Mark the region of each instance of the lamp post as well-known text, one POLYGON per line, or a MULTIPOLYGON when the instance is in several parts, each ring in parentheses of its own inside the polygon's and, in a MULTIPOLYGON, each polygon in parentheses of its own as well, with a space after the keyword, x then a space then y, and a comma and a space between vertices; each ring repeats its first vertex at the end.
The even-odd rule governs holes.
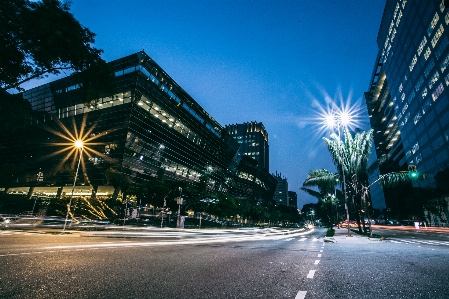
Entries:
POLYGON ((67 207, 67 212, 64 224, 63 231, 64 233, 65 231, 65 230, 69 214, 72 201, 77 178, 81 161, 83 150, 84 149, 82 140, 76 140, 73 145, 76 149, 80 150, 80 153, 77 167, 74 180, 71 194, 69 203, 67 207))
POLYGON ((177 202, 178 204, 178 211, 177 224, 177 228, 181 228, 181 221, 180 208, 183 202, 183 200, 181 196, 182 196, 182 189, 183 188, 179 187, 179 193, 180 191, 179 197, 177 202))

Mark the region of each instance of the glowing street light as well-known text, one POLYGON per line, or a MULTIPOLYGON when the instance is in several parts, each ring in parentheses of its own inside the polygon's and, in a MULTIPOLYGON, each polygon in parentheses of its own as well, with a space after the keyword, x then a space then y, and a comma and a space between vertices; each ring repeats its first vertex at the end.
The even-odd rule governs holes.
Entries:
POLYGON ((63 231, 64 233, 69 215, 72 201, 75 187, 81 161, 83 151, 84 147, 84 143, 82 140, 78 139, 73 144, 73 145, 77 151, 78 149, 80 152, 78 163, 73 184, 71 195, 69 203, 67 207, 67 212, 64 224, 63 231))
MULTIPOLYGON (((323 121, 322 122, 325 127, 329 130, 334 130, 336 126, 337 128, 338 135, 340 139, 340 127, 347 128, 354 124, 355 117, 354 116, 354 111, 351 109, 341 108, 337 108, 334 110, 332 110, 325 113, 322 116, 323 121)), ((345 166, 344 161, 342 159, 341 164, 343 180, 343 191, 345 202, 345 209, 347 218, 348 228, 348 236, 350 236, 350 224, 348 202, 346 191, 345 172, 345 166)), ((338 205, 337 207, 337 214, 338 212, 338 205)))

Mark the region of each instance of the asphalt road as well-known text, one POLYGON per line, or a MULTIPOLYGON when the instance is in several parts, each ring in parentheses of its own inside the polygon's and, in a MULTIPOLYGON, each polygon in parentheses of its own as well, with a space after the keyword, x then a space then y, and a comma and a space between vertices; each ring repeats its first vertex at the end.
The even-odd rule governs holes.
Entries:
POLYGON ((373 241, 359 236, 347 237, 343 234, 337 235, 332 242, 324 242, 324 229, 318 228, 311 232, 253 231, 220 231, 198 232, 163 231, 147 232, 74 232, 62 235, 49 233, 45 231, 22 231, 6 230, 0 231, 0 298, 294 298, 298 299, 331 298, 449 298, 449 245, 432 243, 413 243, 390 239, 383 241, 373 241))

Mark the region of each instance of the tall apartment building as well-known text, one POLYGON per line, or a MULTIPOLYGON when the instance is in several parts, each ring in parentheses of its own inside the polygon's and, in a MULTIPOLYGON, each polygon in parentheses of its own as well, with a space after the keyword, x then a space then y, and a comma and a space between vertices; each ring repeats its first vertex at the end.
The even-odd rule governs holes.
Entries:
MULTIPOLYGON (((369 90, 365 94, 371 125, 374 130, 374 140, 377 157, 386 156, 387 162, 381 167, 381 173, 396 171, 406 171, 409 165, 415 165, 420 172, 429 174, 431 180, 413 183, 415 187, 433 185, 433 175, 449 166, 449 9, 445 7, 444 0, 387 0, 379 30, 377 40, 379 49, 370 83, 369 90)), ((395 190, 384 190, 388 208, 400 208, 403 195, 400 188, 395 190)), ((402 190, 411 189, 406 186, 402 190)))
POLYGON ((269 173, 269 155, 268 134, 262 122, 246 122, 242 124, 236 124, 226 125, 225 128, 230 135, 241 145, 241 149, 244 154, 256 160, 260 168, 264 169, 269 173))
POLYGON ((277 181, 268 173, 262 173, 255 164, 242 159, 239 143, 154 61, 142 51, 108 63, 115 73, 116 83, 116 94, 98 99, 94 107, 83 102, 82 94, 83 86, 72 76, 51 82, 24 92, 22 96, 29 101, 33 110, 33 116, 28 127, 20 133, 1 140, 0 149, 0 163, 6 161, 23 166, 23 170, 9 186, 64 186, 73 183, 74 164, 67 160, 67 152, 61 152, 56 143, 67 143, 63 136, 78 133, 88 134, 92 144, 85 147, 82 168, 77 184, 83 185, 100 186, 108 184, 104 174, 105 169, 112 166, 130 177, 135 182, 148 180, 163 169, 167 179, 194 184, 198 183, 201 175, 207 173, 209 177, 209 188, 222 192, 228 192, 241 197, 271 200, 277 181), (35 173, 42 173, 43 180, 38 180, 35 173))

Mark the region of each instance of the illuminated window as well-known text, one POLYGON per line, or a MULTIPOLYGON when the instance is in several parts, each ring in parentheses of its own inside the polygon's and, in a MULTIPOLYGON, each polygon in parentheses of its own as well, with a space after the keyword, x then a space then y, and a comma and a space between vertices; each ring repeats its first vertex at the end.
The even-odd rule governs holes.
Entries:
POLYGON ((431 53, 430 47, 427 47, 426 52, 425 50, 424 57, 426 61, 429 57, 430 57, 431 53))
POLYGON ((399 11, 398 19, 396 21, 396 27, 398 27, 401 20, 402 15, 402 11, 399 11))
POLYGON ((433 33, 432 32, 436 25, 439 19, 439 17, 438 13, 436 13, 430 24, 430 25, 427 31, 428 36, 429 36, 433 33))
POLYGON ((447 26, 449 23, 449 12, 448 12, 445 17, 445 22, 447 26))
POLYGON ((418 154, 415 159, 416 164, 417 164, 422 161, 422 155, 420 154, 418 154))
POLYGON ((449 87, 449 75, 448 73, 445 77, 445 81, 446 85, 448 85, 449 87))
POLYGON ((422 92, 422 98, 424 99, 427 95, 428 91, 426 87, 422 92))
POLYGON ((401 98, 402 101, 404 101, 405 97, 405 93, 402 93, 401 98))
POLYGON ((420 56, 427 42, 427 39, 424 35, 423 39, 420 44, 417 51, 418 55, 419 56, 420 56))
MULTIPOLYGON (((410 72, 413 70, 415 65, 417 61, 417 58, 416 53, 412 59, 410 66, 409 65, 410 72)), ((402 85, 401 83, 400 91, 402 91, 401 88, 402 90, 402 85)))
POLYGON ((424 115, 431 105, 431 101, 429 100, 427 100, 422 107, 422 111, 423 115, 424 115))
POLYGON ((440 68, 441 72, 444 72, 447 67, 449 64, 449 53, 444 59, 440 65, 440 68))
POLYGON ((437 101, 436 100, 439 96, 444 90, 444 87, 442 83, 440 83, 440 84, 432 94, 432 97, 433 101, 437 101))
POLYGON ((415 115, 414 120, 414 124, 416 125, 421 118, 422 117, 421 112, 419 112, 415 115))
POLYGON ((404 106, 402 110, 402 114, 404 114, 408 107, 408 104, 404 105, 404 106))
POLYGON ((438 80, 439 78, 439 73, 437 70, 431 77, 429 83, 429 89, 433 89, 432 88, 438 80))
MULTIPOLYGON (((399 91, 402 92, 403 87, 402 82, 399 87, 399 91)), ((416 57, 416 56, 415 55, 415 57, 416 57)))
POLYGON ((415 154, 419 149, 419 143, 417 142, 412 148, 412 154, 415 154))
POLYGON ((442 24, 441 23, 437 31, 431 41, 432 47, 434 48, 438 42, 444 31, 444 28, 442 24))
POLYGON ((404 117, 404 124, 406 124, 410 117, 410 112, 408 112, 404 117))

